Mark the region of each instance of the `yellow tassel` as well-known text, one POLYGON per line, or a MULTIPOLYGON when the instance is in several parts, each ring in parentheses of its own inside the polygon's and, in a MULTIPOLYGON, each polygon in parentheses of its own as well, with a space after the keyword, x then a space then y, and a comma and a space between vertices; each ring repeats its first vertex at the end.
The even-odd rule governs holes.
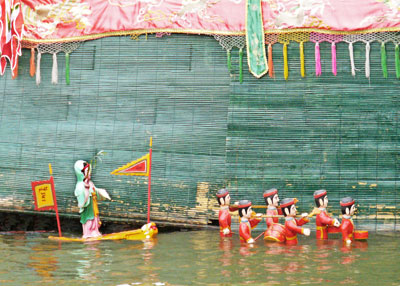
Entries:
POLYGON ((301 69, 301 77, 305 77, 305 68, 304 51, 304 46, 303 42, 300 42, 300 53, 301 69))
POLYGON ((284 43, 283 48, 284 67, 284 79, 287 80, 288 76, 288 60, 287 49, 287 45, 288 44, 284 43))

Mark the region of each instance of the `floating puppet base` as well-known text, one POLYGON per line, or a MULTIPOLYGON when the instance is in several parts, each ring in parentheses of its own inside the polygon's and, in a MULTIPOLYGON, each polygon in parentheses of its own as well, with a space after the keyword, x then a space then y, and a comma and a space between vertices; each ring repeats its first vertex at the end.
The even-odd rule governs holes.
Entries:
POLYGON ((354 239, 357 240, 364 240, 368 239, 368 231, 362 230, 355 230, 353 234, 354 235, 354 239))
POLYGON ((283 225, 276 223, 272 225, 265 231, 264 240, 269 241, 279 242, 281 243, 285 242, 285 228, 283 225))
POLYGON ((49 239, 60 241, 79 242, 95 241, 106 240, 143 240, 152 238, 156 236, 158 232, 158 230, 155 223, 148 223, 140 229, 133 230, 120 232, 116 233, 106 234, 99 237, 89 238, 85 239, 81 238, 71 238, 65 237, 49 236, 49 239))

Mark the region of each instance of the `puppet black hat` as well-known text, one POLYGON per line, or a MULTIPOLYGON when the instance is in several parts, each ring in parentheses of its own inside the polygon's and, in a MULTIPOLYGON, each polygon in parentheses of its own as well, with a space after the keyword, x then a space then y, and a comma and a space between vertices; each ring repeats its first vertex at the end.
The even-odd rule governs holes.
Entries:
POLYGON ((278 190, 274 188, 272 189, 271 189, 264 191, 263 196, 264 198, 267 197, 274 195, 278 193, 278 190))
POLYGON ((345 207, 352 206, 355 202, 353 198, 349 197, 344 197, 346 198, 342 198, 340 202, 340 206, 345 207))
POLYGON ((318 190, 314 192, 314 198, 317 199, 326 195, 327 195, 327 191, 323 189, 319 190, 318 190))
POLYGON ((229 190, 227 189, 220 189, 216 194, 217 197, 220 198, 224 197, 229 194, 229 190))

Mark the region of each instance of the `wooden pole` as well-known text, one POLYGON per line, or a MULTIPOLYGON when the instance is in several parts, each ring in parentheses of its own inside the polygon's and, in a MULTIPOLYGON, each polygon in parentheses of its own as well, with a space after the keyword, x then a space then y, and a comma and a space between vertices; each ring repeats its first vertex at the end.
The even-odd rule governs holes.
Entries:
POLYGON ((258 235, 254 240, 255 241, 256 241, 266 232, 264 231, 258 235))
POLYGON ((52 167, 50 162, 49 165, 49 172, 51 177, 50 178, 52 189, 53 190, 54 204, 56 216, 58 229, 59 235, 59 237, 62 237, 62 235, 60 223, 58 211, 58 208, 56 195, 54 181, 52 174, 52 167))
POLYGON ((150 223, 150 215, 151 197, 151 171, 152 153, 152 137, 150 137, 150 141, 149 158, 149 165, 148 184, 148 204, 147 219, 147 223, 150 223))

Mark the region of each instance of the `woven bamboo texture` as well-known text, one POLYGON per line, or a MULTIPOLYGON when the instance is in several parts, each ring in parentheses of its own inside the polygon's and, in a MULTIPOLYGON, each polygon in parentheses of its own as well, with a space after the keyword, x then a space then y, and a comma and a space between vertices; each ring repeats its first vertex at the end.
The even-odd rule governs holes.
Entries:
MULTIPOLYGON (((347 43, 337 43, 337 76, 332 76, 330 43, 320 43, 322 75, 315 78, 314 43, 304 43, 306 78, 300 76, 299 43, 288 44, 289 78, 284 80, 282 44, 273 45, 275 77, 256 79, 245 69, 243 83, 239 83, 239 50, 232 48, 232 73, 227 72, 226 53, 211 36, 170 35, 159 38, 149 35, 133 40, 128 37, 114 37, 85 42, 70 56, 70 86, 63 80, 64 54, 58 53, 59 85, 51 85, 52 56, 44 53, 41 60, 41 85, 36 87, 35 79, 29 76, 29 50, 24 50, 20 62, 19 76, 13 81, 9 71, 0 81, 0 210, 32 211, 34 207, 30 182, 49 178, 47 164, 52 163, 60 215, 78 214, 73 192, 76 180, 73 171, 73 163, 79 159, 89 160, 102 149, 107 153, 97 165, 93 174, 93 181, 97 186, 107 189, 115 202, 100 202, 100 216, 115 220, 145 219, 147 203, 147 178, 112 176, 110 171, 148 153, 149 136, 153 136, 152 201, 152 219, 179 223, 206 224, 217 218, 215 193, 219 188, 228 187, 234 200, 249 199, 258 205, 263 204, 262 194, 265 189, 275 187, 279 189, 280 197, 298 197, 300 211, 309 211, 313 206, 312 192, 326 187, 330 201, 329 211, 338 216, 340 198, 349 195, 355 198, 359 207, 359 219, 396 230, 399 216, 398 184, 399 170, 399 81, 395 79, 394 44, 386 44, 389 78, 382 78, 379 43, 371 43, 371 76, 368 80, 361 71, 352 77, 347 43)), ((365 44, 354 43, 355 66, 360 71, 364 70, 365 44)))

